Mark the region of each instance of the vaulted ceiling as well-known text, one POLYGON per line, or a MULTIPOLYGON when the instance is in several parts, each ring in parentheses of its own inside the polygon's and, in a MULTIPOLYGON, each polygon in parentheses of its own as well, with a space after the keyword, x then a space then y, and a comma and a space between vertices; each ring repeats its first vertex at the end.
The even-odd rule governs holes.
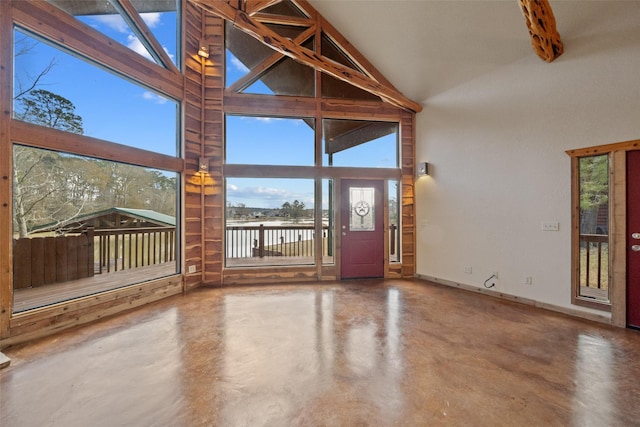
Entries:
POLYGON ((528 30, 517 0, 491 0, 310 0, 311 4, 330 22, 405 96, 417 102, 425 102, 431 97, 497 69, 519 61, 534 61, 549 67, 557 66, 559 62, 572 60, 589 52, 571 53, 572 45, 590 43, 599 48, 605 46, 612 22, 637 40, 640 36, 640 24, 630 11, 638 9, 640 3, 636 1, 568 1, 550 0, 566 53, 548 65, 542 62, 533 50, 528 30))

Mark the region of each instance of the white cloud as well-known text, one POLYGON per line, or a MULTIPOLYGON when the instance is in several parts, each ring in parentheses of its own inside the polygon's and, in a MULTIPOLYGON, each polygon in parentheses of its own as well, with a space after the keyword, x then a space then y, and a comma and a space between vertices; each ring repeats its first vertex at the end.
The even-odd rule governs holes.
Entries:
POLYGON ((249 71, 249 68, 244 65, 239 59, 234 56, 231 59, 231 63, 236 69, 245 73, 249 71))
POLYGON ((234 204, 238 202, 242 202, 251 207, 266 207, 275 208, 279 207, 285 202, 291 202, 298 200, 303 202, 310 207, 313 205, 313 194, 306 194, 282 188, 256 186, 246 187, 239 187, 235 185, 227 184, 227 191, 228 201, 234 204))
MULTIPOLYGON (((135 52, 152 61, 156 62, 152 57, 149 52, 146 48, 136 36, 130 33, 127 37, 127 42, 126 46, 135 52)), ((170 54, 167 48, 163 46, 163 49, 172 60, 174 59, 174 55, 170 54)))
POLYGON ((288 120, 283 118, 271 117, 247 116, 243 116, 242 115, 241 120, 256 121, 263 122, 267 123, 277 121, 288 120))
POLYGON ((120 14, 115 14, 113 15, 102 15, 92 16, 91 18, 108 27, 116 31, 121 33, 125 33, 129 31, 129 28, 120 14))
POLYGON ((142 94, 143 99, 152 101, 157 104, 161 105, 167 103, 167 99, 166 98, 152 92, 146 91, 142 94))
POLYGON ((135 52, 153 61, 153 59, 146 48, 135 35, 129 34, 127 37, 127 42, 126 46, 135 52))
POLYGON ((140 15, 143 20, 147 25, 150 28, 154 28, 159 23, 161 18, 161 14, 156 12, 157 13, 141 13, 140 15))

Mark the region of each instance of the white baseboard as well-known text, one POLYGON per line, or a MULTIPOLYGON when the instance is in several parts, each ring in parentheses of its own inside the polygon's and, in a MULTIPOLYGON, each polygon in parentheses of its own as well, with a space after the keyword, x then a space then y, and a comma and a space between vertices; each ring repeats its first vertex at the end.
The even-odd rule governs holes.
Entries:
POLYGON ((564 314, 605 324, 612 324, 610 317, 559 306, 513 295, 489 289, 485 289, 448 280, 426 275, 419 274, 415 274, 415 278, 439 284, 485 295, 498 298, 512 301, 564 314))

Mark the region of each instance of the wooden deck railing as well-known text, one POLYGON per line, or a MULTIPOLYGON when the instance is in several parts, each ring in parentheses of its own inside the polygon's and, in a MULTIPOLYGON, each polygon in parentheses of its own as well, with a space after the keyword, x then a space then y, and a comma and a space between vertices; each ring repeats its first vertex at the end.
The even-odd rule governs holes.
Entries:
MULTIPOLYGON (((289 226, 266 226, 262 225, 256 226, 227 226, 226 232, 227 258, 237 258, 287 256, 314 256, 315 229, 313 225, 289 226)), ((323 245, 323 255, 332 255, 332 244, 328 242, 323 245)), ((328 226, 322 226, 322 239, 330 239, 328 226)))
MULTIPOLYGON (((315 229, 313 225, 295 226, 266 226, 262 224, 258 226, 230 226, 226 227, 227 258, 238 258, 288 256, 313 256, 315 249, 314 243, 315 235, 315 229)), ((389 242, 390 256, 393 261, 397 260, 398 228, 394 223, 389 226, 389 242)), ((322 226, 323 256, 333 256, 333 239, 328 226, 322 226)))
POLYGON ((176 244, 175 227, 147 227, 145 228, 127 228, 94 230, 97 241, 97 246, 99 250, 95 270, 96 274, 99 274, 157 264, 176 260, 176 244))
POLYGON ((608 265, 609 235, 585 234, 580 234, 580 245, 581 283, 579 285, 599 289, 608 288, 608 265))

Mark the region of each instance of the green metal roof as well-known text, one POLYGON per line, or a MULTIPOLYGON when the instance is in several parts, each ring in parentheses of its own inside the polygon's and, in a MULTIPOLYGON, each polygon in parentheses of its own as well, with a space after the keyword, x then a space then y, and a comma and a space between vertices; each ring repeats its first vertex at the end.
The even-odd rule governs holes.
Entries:
POLYGON ((63 223, 51 223, 37 226, 32 228, 30 232, 40 232, 58 229, 67 228, 71 225, 81 223, 88 220, 115 213, 119 213, 123 215, 140 219, 162 226, 176 226, 176 217, 146 209, 136 209, 128 208, 114 207, 112 208, 81 215, 63 223))

